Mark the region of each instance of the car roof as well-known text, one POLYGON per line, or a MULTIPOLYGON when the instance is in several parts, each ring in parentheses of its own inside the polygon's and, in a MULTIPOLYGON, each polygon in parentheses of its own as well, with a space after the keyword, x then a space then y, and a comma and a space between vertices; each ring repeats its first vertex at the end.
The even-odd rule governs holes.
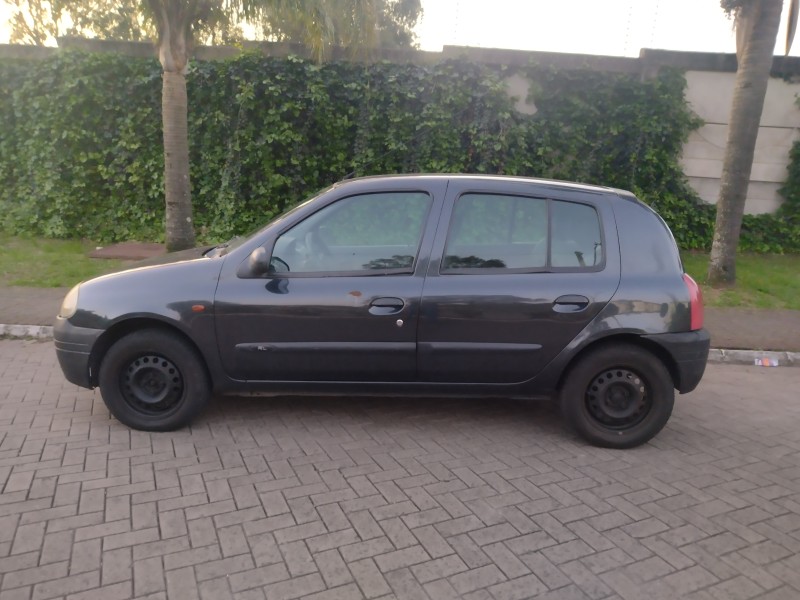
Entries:
POLYGON ((445 179, 450 180, 454 179, 482 181, 510 181, 534 184, 551 187, 584 191, 598 193, 607 193, 623 195, 631 195, 627 191, 605 186, 550 179, 505 175, 448 173, 416 173, 412 174, 394 174, 365 176, 346 179, 336 183, 334 187, 345 185, 351 182, 392 179, 416 180, 421 179, 445 179))

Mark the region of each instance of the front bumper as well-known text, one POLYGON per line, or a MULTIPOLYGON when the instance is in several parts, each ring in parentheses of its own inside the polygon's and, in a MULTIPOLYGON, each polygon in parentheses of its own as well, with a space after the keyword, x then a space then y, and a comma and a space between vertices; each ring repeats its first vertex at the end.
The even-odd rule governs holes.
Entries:
POLYGON ((681 393, 688 393, 695 389, 702 378, 706 367, 710 345, 710 336, 707 330, 701 329, 696 331, 681 333, 672 333, 642 336, 643 338, 656 344, 669 354, 675 368, 673 374, 675 378, 676 389, 681 393))
POLYGON ((62 370, 67 380, 79 386, 91 389, 93 386, 90 371, 90 360, 92 348, 104 330, 72 326, 68 319, 57 317, 54 327, 54 341, 57 357, 62 370))

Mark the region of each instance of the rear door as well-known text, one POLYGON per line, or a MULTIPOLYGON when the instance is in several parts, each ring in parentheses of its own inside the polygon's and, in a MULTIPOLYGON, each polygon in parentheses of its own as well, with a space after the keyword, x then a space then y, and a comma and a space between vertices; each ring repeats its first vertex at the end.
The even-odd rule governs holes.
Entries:
POLYGON ((612 297, 619 283, 619 256, 613 214, 600 193, 513 181, 503 182, 456 178, 450 182, 422 298, 418 339, 418 372, 422 381, 465 383, 514 383, 531 379, 552 359, 596 316, 612 297))

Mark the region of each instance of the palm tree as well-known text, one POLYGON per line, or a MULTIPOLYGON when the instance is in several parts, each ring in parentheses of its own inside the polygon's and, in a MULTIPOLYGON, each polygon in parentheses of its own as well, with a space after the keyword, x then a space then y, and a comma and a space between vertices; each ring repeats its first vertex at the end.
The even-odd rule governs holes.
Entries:
MULTIPOLYGON (((736 277, 735 261, 757 136, 780 22, 783 0, 722 0, 721 5, 735 20, 738 67, 730 119, 729 132, 723 164, 714 235, 707 278, 712 285, 733 285, 736 277)), ((786 45, 787 55, 792 42, 797 22, 798 0, 791 0, 786 45)))
POLYGON ((170 251, 193 247, 195 242, 192 214, 188 143, 188 102, 185 76, 195 36, 227 38, 239 32, 239 24, 243 22, 259 26, 267 36, 307 43, 319 61, 323 58, 326 48, 333 43, 364 48, 378 41, 385 46, 410 45, 413 39, 412 29, 421 11, 420 0, 126 0, 122 2, 111 0, 62 0, 55 5, 39 0, 4 0, 18 8, 12 20, 14 40, 42 44, 57 34, 62 12, 66 12, 72 25, 71 33, 87 32, 100 37, 135 39, 148 35, 155 23, 159 59, 163 69, 162 112, 165 172, 166 222, 166 246, 170 251), (33 19, 30 23, 25 19, 26 13, 33 19))
POLYGON ((12 9, 13 13, 9 16, 8 25, 10 32, 9 41, 13 44, 29 44, 44 46, 49 39, 56 38, 59 34, 59 26, 61 7, 46 0, 5 0, 5 4, 12 9))
POLYGON ((206 17, 210 7, 208 2, 193 0, 147 0, 147 4, 157 25, 158 37, 158 55, 163 70, 162 79, 162 114, 165 170, 166 222, 165 240, 168 251, 190 248, 196 243, 193 226, 189 170, 188 129, 188 104, 185 74, 191 50, 193 29, 206 17))
POLYGON ((230 19, 234 21, 265 22, 276 14, 293 15, 305 26, 305 42, 314 48, 320 59, 329 40, 346 39, 353 45, 368 46, 377 30, 380 0, 227 0, 222 5, 219 0, 145 0, 157 26, 159 59, 163 69, 162 110, 165 168, 166 224, 166 248, 170 251, 193 247, 195 242, 193 224, 189 170, 187 98, 185 73, 192 47, 193 34, 198 27, 216 19, 230 19), (339 29, 348 30, 344 36, 339 29))

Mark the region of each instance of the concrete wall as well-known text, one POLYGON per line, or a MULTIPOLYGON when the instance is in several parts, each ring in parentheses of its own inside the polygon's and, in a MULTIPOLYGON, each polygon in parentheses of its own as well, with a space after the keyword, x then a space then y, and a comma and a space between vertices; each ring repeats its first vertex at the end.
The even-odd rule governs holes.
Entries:
MULTIPOLYGON (((526 101, 528 82, 513 71, 513 67, 535 63, 567 69, 583 69, 637 74, 644 78, 652 77, 665 66, 685 71, 688 84, 686 98, 692 108, 705 124, 692 134, 683 151, 682 164, 690 183, 705 201, 715 204, 719 192, 722 163, 728 132, 729 115, 735 82, 736 58, 730 54, 679 52, 643 49, 638 58, 632 58, 446 46, 441 53, 406 50, 373 51, 366 56, 354 56, 343 48, 334 49, 331 59, 384 60, 425 64, 455 58, 512 67, 508 80, 509 94, 515 98, 517 110, 529 114, 536 113, 536 107, 526 101)), ((800 109, 795 102, 800 88, 800 57, 775 57, 758 139, 746 205, 746 213, 773 212, 783 201, 778 191, 786 177, 789 150, 800 135, 800 109)), ((59 49, 0 44, 0 57, 40 59, 66 48, 98 52, 112 52, 141 57, 156 57, 154 45, 147 43, 103 41, 78 38, 59 38, 59 49)), ((245 42, 242 47, 198 47, 194 53, 197 58, 207 60, 227 59, 244 52, 259 52, 267 56, 310 55, 309 50, 298 44, 255 42, 245 42)))
MULTIPOLYGON (((719 181, 728 133, 729 116, 735 84, 735 73, 725 72, 687 71, 686 75, 688 84, 687 99, 695 112, 705 121, 705 125, 693 133, 684 148, 682 164, 691 184, 705 201, 715 204, 719 191, 719 181)), ((758 135, 745 212, 756 214, 774 212, 783 200, 778 191, 786 177, 790 149, 799 136, 800 110, 794 102, 800 90, 800 84, 787 82, 773 77, 769 82, 761 124, 758 135)))

